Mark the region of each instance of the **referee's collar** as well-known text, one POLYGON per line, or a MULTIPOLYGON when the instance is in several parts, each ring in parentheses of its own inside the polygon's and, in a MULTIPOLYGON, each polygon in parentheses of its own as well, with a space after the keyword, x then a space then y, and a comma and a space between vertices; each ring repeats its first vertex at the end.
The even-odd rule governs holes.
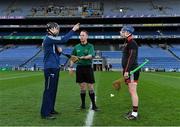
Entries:
POLYGON ((80 43, 81 46, 85 46, 88 45, 88 42, 85 44, 80 43))

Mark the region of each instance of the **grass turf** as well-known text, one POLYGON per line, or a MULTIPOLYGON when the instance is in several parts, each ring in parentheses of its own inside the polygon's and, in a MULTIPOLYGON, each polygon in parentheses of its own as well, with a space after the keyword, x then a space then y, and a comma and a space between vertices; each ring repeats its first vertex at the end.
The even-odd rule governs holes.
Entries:
MULTIPOLYGON (((180 88, 179 81, 180 83, 180 73, 141 73, 141 74, 138 86, 139 100, 140 98, 139 110, 140 118, 136 121, 129 121, 124 119, 122 115, 131 109, 131 100, 126 85, 123 85, 121 90, 118 92, 113 90, 111 85, 112 81, 119 77, 119 72, 96 72, 96 88, 97 104, 102 111, 95 113, 94 118, 93 125, 100 126, 131 126, 135 125, 140 126, 152 126, 150 125, 157 126, 165 125, 167 126, 180 125, 180 100, 179 102, 180 94, 179 95, 180 88), (111 98, 110 95, 112 92, 115 96, 111 98)), ((80 105, 79 88, 75 83, 75 77, 70 77, 67 72, 61 72, 60 79, 57 96, 56 108, 61 114, 57 116, 57 119, 52 121, 42 120, 39 115, 41 103, 42 95, 44 86, 43 81, 44 80, 42 72, 0 72, 0 125, 7 126, 7 125, 26 126, 24 125, 33 126, 57 126, 55 125, 63 126, 67 125, 72 126, 81 126, 85 125, 85 121, 88 109, 84 111, 80 111, 76 109, 80 105)), ((87 93, 86 100, 87 98, 87 106, 89 106, 89 98, 87 93)))

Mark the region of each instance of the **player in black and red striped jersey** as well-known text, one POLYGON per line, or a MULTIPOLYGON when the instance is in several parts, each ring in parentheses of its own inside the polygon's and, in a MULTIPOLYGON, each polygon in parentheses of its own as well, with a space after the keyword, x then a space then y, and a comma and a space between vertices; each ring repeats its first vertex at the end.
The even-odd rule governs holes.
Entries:
POLYGON ((131 120, 137 119, 138 115, 138 100, 139 102, 137 91, 137 86, 139 75, 140 72, 138 71, 133 74, 130 77, 130 71, 134 70, 137 66, 138 68, 138 46, 136 42, 133 38, 133 36, 134 28, 132 26, 128 25, 127 26, 123 26, 123 27, 120 32, 120 34, 125 40, 122 59, 123 74, 125 81, 128 86, 128 89, 131 96, 132 104, 132 111, 128 112, 125 116, 126 119, 131 120))

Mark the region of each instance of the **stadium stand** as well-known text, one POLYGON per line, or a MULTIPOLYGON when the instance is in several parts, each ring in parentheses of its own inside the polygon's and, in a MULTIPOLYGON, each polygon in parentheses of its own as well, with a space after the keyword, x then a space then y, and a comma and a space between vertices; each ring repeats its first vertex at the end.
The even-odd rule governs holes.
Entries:
POLYGON ((69 17, 77 17, 81 16, 90 17, 96 16, 94 17, 114 17, 112 18, 121 17, 151 17, 176 16, 180 15, 180 8, 175 5, 180 5, 180 1, 176 0, 139 0, 128 1, 124 0, 118 1, 120 0, 112 0, 110 1, 106 0, 102 2, 102 1, 99 0, 95 1, 86 0, 88 1, 73 0, 65 1, 66 0, 56 1, 50 1, 46 0, 42 1, 42 0, 37 1, 33 0, 29 1, 15 0, 12 0, 8 1, 4 1, 0 6, 1 7, 0 11, 1 11, 0 15, 3 16, 31 16, 35 17, 44 16, 54 17, 52 16, 69 17))
POLYGON ((130 2, 125 0, 117 1, 118 0, 115 0, 111 1, 105 1, 104 6, 104 17, 115 17, 113 18, 120 17, 153 17, 170 16, 175 16, 179 15, 179 10, 178 6, 175 6, 180 4, 180 1, 174 0, 170 1, 170 2, 166 0, 145 0, 135 0, 130 2))
POLYGON ((145 46, 143 46, 139 48, 139 62, 141 62, 146 58, 150 60, 149 64, 145 65, 145 67, 157 69, 166 69, 164 70, 175 69, 180 68, 180 61, 175 58, 170 54, 169 53, 167 50, 164 50, 158 47, 154 47, 152 48, 145 46))
POLYGON ((33 67, 35 64, 37 68, 39 68, 43 69, 43 54, 44 56, 43 52, 40 52, 35 58, 28 62, 25 66, 27 66, 29 68, 33 67))
MULTIPOLYGON (((172 69, 176 69, 180 68, 180 61, 175 58, 170 54, 169 54, 167 50, 164 50, 158 47, 154 47, 152 48, 148 46, 141 46, 139 49, 139 63, 141 63, 145 60, 143 59, 148 59, 150 60, 149 64, 145 65, 144 68, 148 68, 159 69, 164 69, 168 71, 168 70, 172 69)), ((117 69, 122 68, 121 65, 121 60, 122 52, 120 51, 102 51, 102 56, 106 58, 107 59, 107 63, 111 63, 113 69, 117 69)), ((174 51, 179 55, 178 53, 180 53, 180 48, 173 48, 173 52, 174 51)))
POLYGON ((108 65, 109 64, 112 64, 112 69, 117 69, 121 68, 121 62, 122 52, 120 51, 102 51, 102 58, 103 56, 106 60, 108 65))
MULTIPOLYGON (((144 46, 139 47, 139 63, 143 63, 144 59, 148 59, 150 60, 149 64, 145 65, 144 68, 163 69, 167 71, 171 69, 176 69, 180 68, 180 60, 179 60, 175 58, 166 50, 164 50, 157 46, 153 45, 153 47, 150 47, 146 45, 142 45, 144 46)), ((10 48, 0 53, 0 67, 18 67, 34 56, 39 50, 40 49, 35 46, 19 46, 14 48, 10 48)), ((101 51, 102 57, 103 58, 105 59, 107 63, 112 64, 112 69, 117 70, 121 69, 121 63, 122 51, 112 51, 108 50, 110 51, 101 51)), ((43 69, 43 52, 39 52, 38 55, 31 60, 27 62, 23 67, 32 68, 35 64, 37 68, 43 69)), ((180 46, 178 45, 172 45, 174 46, 170 49, 178 56, 180 56, 180 46)), ((61 55, 61 60, 60 62, 62 66, 66 66, 68 65, 63 65, 67 62, 67 58, 65 56, 61 55)), ((63 47, 63 52, 69 54, 71 53, 73 48, 71 47, 67 48, 63 47)))
POLYGON ((70 17, 77 16, 75 17, 84 16, 101 16, 102 14, 102 9, 100 1, 83 1, 75 0, 77 1, 72 0, 66 1, 47 1, 49 0, 41 1, 43 0, 35 1, 36 0, 28 1, 16 0, 12 0, 8 2, 4 2, 1 9, 3 13, 0 13, 0 15, 7 16, 31 16, 35 17, 42 16, 55 16, 70 17), (8 8, 5 8, 6 7, 8 8))
POLYGON ((172 52, 173 51, 179 58, 180 56, 180 45, 172 45, 174 46, 170 48, 172 52))
MULTIPOLYGON (((35 32, 19 32, 15 33, 15 36, 42 36, 46 35, 46 32, 37 32, 33 31, 35 32)), ((104 33, 100 32, 89 32, 89 36, 91 37, 92 35, 92 37, 97 36, 107 36, 105 35, 110 36, 115 36, 115 35, 119 36, 119 32, 114 32, 108 31, 110 32, 102 32, 104 33)), ((152 35, 156 36, 160 34, 158 32, 154 30, 155 31, 137 31, 133 34, 136 35, 148 35, 152 36, 152 35)), ((163 34, 164 36, 169 35, 180 35, 180 31, 172 31, 168 30, 170 31, 163 31, 163 34)), ((10 32, 0 32, 1 37, 2 36, 5 36, 11 34, 10 32)), ((61 35, 63 36, 67 33, 61 32, 60 35, 61 37, 61 35)))
MULTIPOLYGON (((25 19, 23 23, 16 23, 10 21, 6 23, 2 22, 0 36, 3 43, 10 43, 13 41, 19 44, 29 43, 38 45, 42 43, 42 39, 46 33, 45 26, 47 20, 54 16, 58 19, 60 16, 60 23, 63 32, 59 34, 63 36, 73 23, 74 21, 69 22, 70 19, 75 17, 84 16, 82 19, 82 28, 88 30, 89 34, 89 40, 94 43, 95 50, 102 51, 102 56, 107 62, 112 64, 113 69, 117 69, 121 68, 121 55, 122 57, 121 45, 124 41, 120 38, 119 31, 124 22, 114 22, 116 19, 111 22, 111 18, 115 18, 119 21, 125 17, 159 17, 167 16, 173 17, 180 16, 180 7, 179 9, 180 1, 178 0, 136 0, 132 1, 120 0, 103 1, 99 0, 94 1, 90 0, 71 0, 67 1, 63 0, 59 1, 54 0, 52 1, 47 0, 41 1, 43 0, 35 1, 10 0, 1 2, 0 7, 0 16, 27 16, 27 23, 26 24, 25 19), (32 20, 28 20, 29 19, 33 19, 41 16, 45 18, 36 22, 31 23, 32 20), (104 21, 95 21, 100 17, 110 18, 104 21), (85 17, 95 17, 94 21, 87 18, 89 20, 83 20, 85 17), (64 21, 62 17, 71 17, 64 21)), ((138 22, 128 23, 133 25, 136 30, 134 34, 137 42, 142 40, 146 45, 149 41, 149 46, 141 46, 139 49, 139 60, 140 64, 147 57, 151 62, 144 67, 159 69, 158 68, 170 69, 180 68, 180 64, 178 58, 180 56, 179 45, 173 45, 164 50, 162 48, 154 46, 148 47, 154 43, 172 43, 179 43, 180 33, 179 28, 179 23, 175 21, 163 21, 163 23, 155 21, 138 22)), ((5 49, 4 47, 0 47, 0 66, 18 66, 22 65, 28 67, 32 67, 35 65, 40 68, 43 68, 43 53, 35 46, 17 46, 19 47, 5 49), (16 58, 10 59, 13 54, 16 58), (20 49, 28 49, 26 51, 20 49)), ((78 34, 72 37, 70 44, 74 45, 79 38, 78 34)), ((61 56, 61 63, 63 66, 67 59, 63 56, 61 56)), ((70 53, 73 47, 69 48, 65 47, 64 52, 70 53)))
POLYGON ((16 46, 18 47, 10 48, 1 52, 0 55, 0 67, 17 67, 25 62, 33 56, 33 55, 40 49, 35 46, 16 46))

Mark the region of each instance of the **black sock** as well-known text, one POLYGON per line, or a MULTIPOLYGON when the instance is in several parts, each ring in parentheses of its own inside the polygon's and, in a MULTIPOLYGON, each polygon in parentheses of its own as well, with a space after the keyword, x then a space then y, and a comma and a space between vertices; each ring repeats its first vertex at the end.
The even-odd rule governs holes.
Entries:
POLYGON ((138 106, 133 106, 133 112, 138 112, 138 106))
POLYGON ((95 94, 93 90, 90 90, 89 93, 90 98, 92 103, 92 107, 95 108, 96 107, 95 100, 95 94))
POLYGON ((81 93, 80 93, 82 105, 80 106, 85 107, 85 101, 86 91, 85 90, 81 90, 81 93))

